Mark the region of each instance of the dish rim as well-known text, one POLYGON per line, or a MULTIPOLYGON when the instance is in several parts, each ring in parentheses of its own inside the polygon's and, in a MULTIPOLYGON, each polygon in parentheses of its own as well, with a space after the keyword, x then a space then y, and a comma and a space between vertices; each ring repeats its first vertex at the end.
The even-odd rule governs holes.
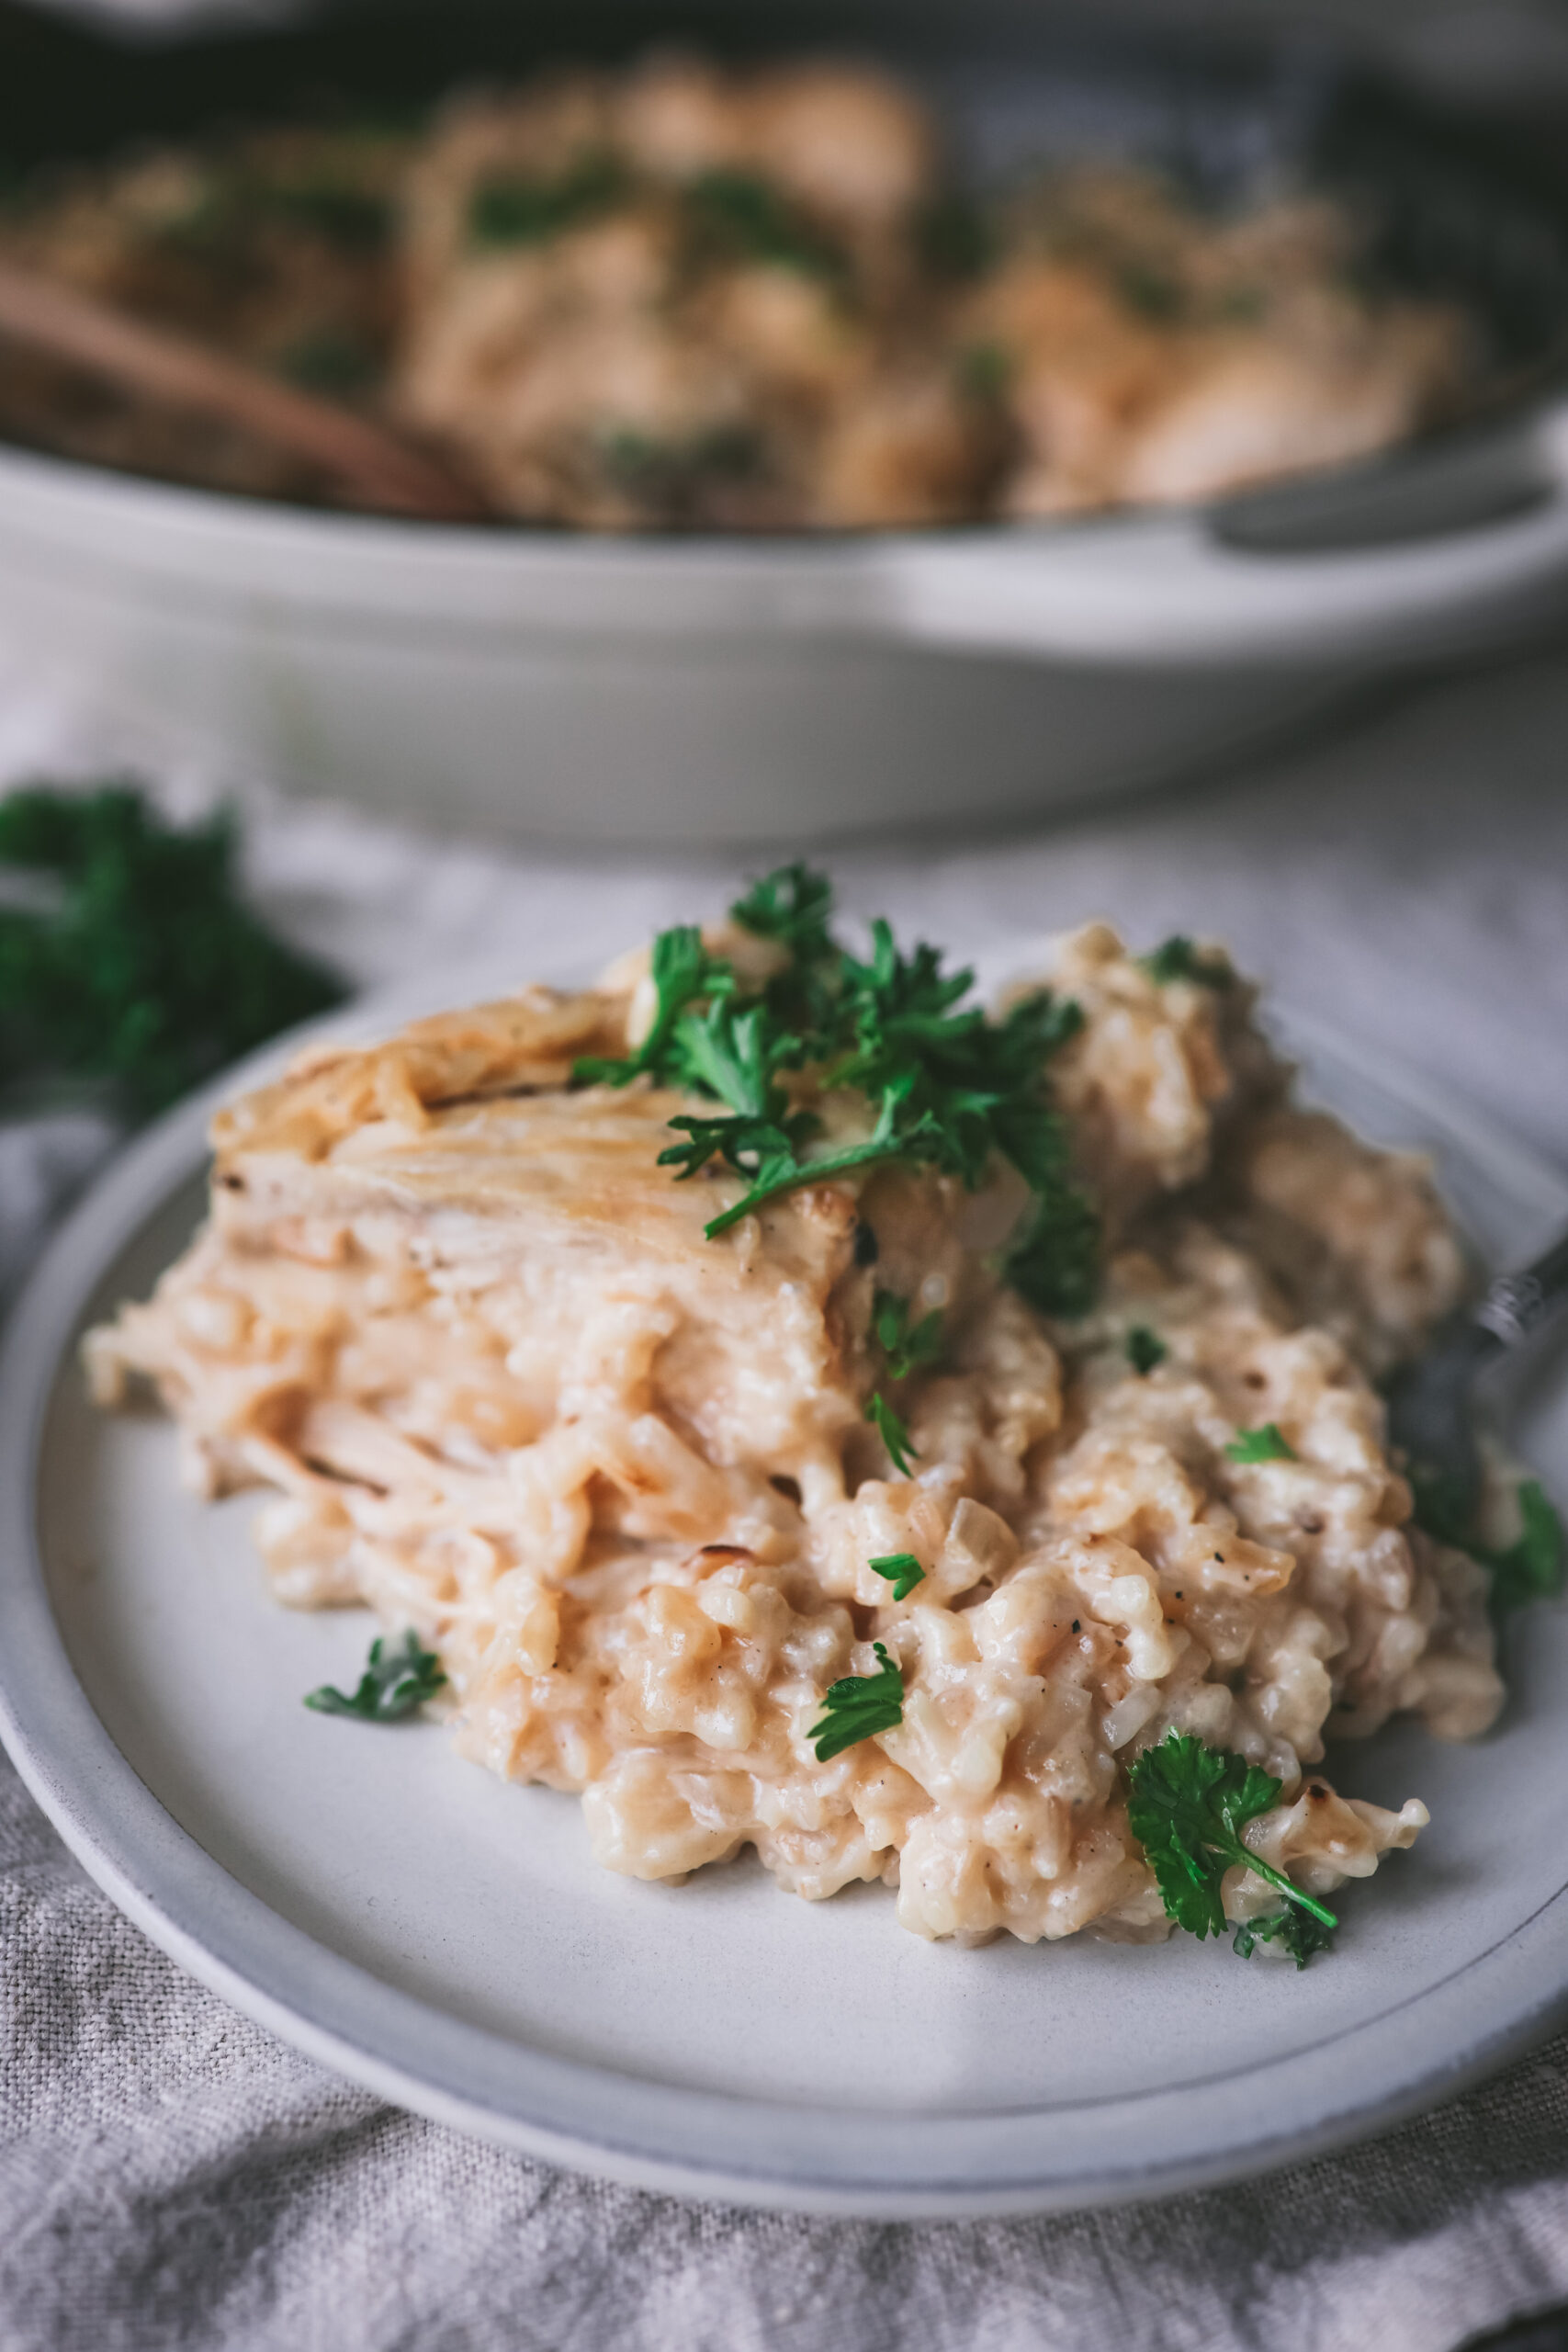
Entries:
MULTIPOLYGON (((1568 2017, 1568 1968, 1562 1959, 1568 1883, 1474 1959, 1356 2027, 1292 2053, 1167 2089, 994 2111, 905 2114, 812 2106, 675 2086, 541 2050, 432 2007, 291 1925, 212 1857, 175 1820, 118 1750, 76 1676, 52 1611, 33 1505, 51 1401, 87 1299, 109 1264, 205 1159, 205 1125, 218 1102, 274 1072, 303 1042, 381 1030, 463 984, 456 972, 436 991, 429 981, 378 993, 265 1049, 167 1114, 127 1149, 62 1226, 17 1307, 0 1357, 0 1733, 26 1785, 85 1869, 157 1946, 232 2006, 327 2066, 403 2107, 531 2156, 643 2188, 747 2205, 846 2216, 948 2219, 1086 2207, 1163 2196, 1296 2162, 1388 2127, 1501 2065, 1568 2017), (1325 2049, 1340 2053, 1325 2089, 1314 2081, 1325 2049)), ((1543 1218, 1568 1214, 1568 1185, 1545 1159, 1474 1114, 1444 1090, 1293 1012, 1284 1021, 1294 1040, 1334 1056, 1506 1176, 1517 1200, 1538 1202, 1543 1218)))

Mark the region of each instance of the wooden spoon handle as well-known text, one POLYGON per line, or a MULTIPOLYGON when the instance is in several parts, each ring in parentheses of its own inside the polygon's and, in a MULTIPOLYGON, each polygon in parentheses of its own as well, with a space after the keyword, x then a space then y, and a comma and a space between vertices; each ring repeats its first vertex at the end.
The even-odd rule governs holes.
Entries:
POLYGON ((147 398, 236 424, 318 466, 368 503, 402 514, 452 521, 480 520, 488 511, 477 493, 447 472, 438 460, 378 424, 291 387, 245 364, 39 275, 0 259, 0 334, 29 344, 147 398))

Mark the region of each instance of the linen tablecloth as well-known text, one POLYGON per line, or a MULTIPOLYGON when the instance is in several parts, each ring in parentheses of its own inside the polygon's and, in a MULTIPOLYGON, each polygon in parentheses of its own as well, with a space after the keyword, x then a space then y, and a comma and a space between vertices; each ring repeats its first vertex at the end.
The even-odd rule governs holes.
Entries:
MULTIPOLYGON (((751 2215, 611 2188, 531 2164, 394 2110, 297 2055, 180 1974, 90 1884, 0 1764, 0 2348, 11 2352, 1450 2352, 1475 2333, 1568 2297, 1568 2040, 1552 2044, 1479 2091, 1361 2149, 1234 2188, 1117 2211, 987 2224, 892 2226, 751 2215)), ((1145 944, 1177 929, 1220 934, 1280 992, 1455 1088, 1568 1164, 1568 650, 1406 695, 1334 738, 1184 793, 1090 813, 1030 838, 849 851, 834 859, 848 910, 990 952, 1099 912, 1145 944)), ((599 858, 420 837, 342 809, 259 797, 251 807, 249 883, 275 921, 370 984, 503 943, 538 972, 611 952, 657 923, 714 908, 739 871, 729 859, 599 858)), ((44 769, 78 775, 129 751, 155 765, 173 805, 195 802, 216 783, 154 742, 136 743, 0 666, 0 783, 44 769)), ((0 1284, 26 1261, 39 1217, 107 1147, 106 1132, 83 1119, 0 1136, 0 1284)))

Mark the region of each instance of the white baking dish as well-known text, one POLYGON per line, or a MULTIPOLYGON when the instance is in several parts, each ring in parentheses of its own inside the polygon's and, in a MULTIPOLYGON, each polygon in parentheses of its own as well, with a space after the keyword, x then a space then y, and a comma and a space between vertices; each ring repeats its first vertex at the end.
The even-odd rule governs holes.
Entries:
MULTIPOLYGON (((823 539, 613 538, 414 525, 244 503, 0 449, 0 638, 90 683, 96 695, 193 738, 229 769, 460 822, 599 840, 750 842, 892 826, 969 827, 1183 775, 1400 665, 1430 664, 1506 643, 1568 609, 1568 408, 1540 398, 1527 414, 1344 477, 1202 511, 1142 512, 1077 524, 823 539)), ((1004 86, 1016 116, 1021 82, 1004 86)))
POLYGON ((152 712, 233 767, 444 820, 582 838, 746 842, 895 825, 970 826, 1180 775, 1401 663, 1430 663, 1506 640, 1568 605, 1568 412, 1549 412, 1497 452, 1538 493, 1523 512, 1396 543, 1289 553, 1227 541, 1201 513, 1143 514, 1075 527, 781 543, 574 540, 527 533, 495 535, 276 509, 117 478, 15 453, 0 454, 0 634, 136 713, 152 712))

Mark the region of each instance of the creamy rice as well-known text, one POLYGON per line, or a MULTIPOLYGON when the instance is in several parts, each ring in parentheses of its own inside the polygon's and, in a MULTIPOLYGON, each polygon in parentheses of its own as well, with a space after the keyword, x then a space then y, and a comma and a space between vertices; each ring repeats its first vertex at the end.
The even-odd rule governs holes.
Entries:
MULTIPOLYGON (((270 1487, 256 1532, 279 1599, 303 1608, 361 1601, 439 1652, 461 1751, 501 1775, 580 1792, 596 1859, 638 1878, 675 1879, 751 1847, 782 1886, 816 1900, 858 1879, 896 1886, 898 1919, 921 1936, 1162 1939, 1169 1922, 1127 1819, 1125 1765, 1172 1728, 1242 1753, 1284 1784, 1247 1843, 1319 1894, 1412 1841, 1427 1815, 1339 1798, 1318 1770, 1325 1739, 1364 1735, 1402 1711, 1450 1739, 1484 1730, 1501 1701, 1480 1569, 1416 1530, 1371 1379, 1457 1301, 1464 1267, 1422 1161, 1366 1148, 1325 1115, 1297 1110, 1241 984, 1158 983, 1103 925, 1063 942, 1051 977, 1085 1016, 1050 1066, 1054 1095, 1107 1222, 1107 1277, 1092 1314, 1047 1321, 1002 1282, 995 1257, 1022 1197, 1006 1176, 972 1193, 932 1170, 883 1168, 781 1195, 714 1240, 702 1228, 739 1184, 723 1171, 679 1183, 655 1163, 682 1100, 649 1086, 570 1088, 576 1056, 621 1054, 648 1018, 635 960, 584 996, 544 991, 418 1024, 378 1049, 318 1055, 219 1116, 210 1219, 154 1293, 86 1343, 100 1402, 145 1374, 179 1423, 185 1476, 199 1494, 270 1487), (943 1314, 942 1353, 892 1387, 917 1453, 901 1477, 865 1418, 879 1287, 943 1314), (903 1721, 819 1762, 809 1732, 836 1678, 874 1671, 878 1642, 903 1676, 903 1721), (1244 1464, 1227 1452, 1239 1430, 1275 1423, 1294 1457, 1244 1464), (869 1561, 902 1552, 925 1573, 901 1602, 869 1561), (1164 1358, 1139 1374, 1125 1345, 1134 1328, 1157 1331, 1164 1358)), ((1237 1867, 1224 1883, 1233 1919, 1278 1906, 1264 1880, 1237 1867)))

